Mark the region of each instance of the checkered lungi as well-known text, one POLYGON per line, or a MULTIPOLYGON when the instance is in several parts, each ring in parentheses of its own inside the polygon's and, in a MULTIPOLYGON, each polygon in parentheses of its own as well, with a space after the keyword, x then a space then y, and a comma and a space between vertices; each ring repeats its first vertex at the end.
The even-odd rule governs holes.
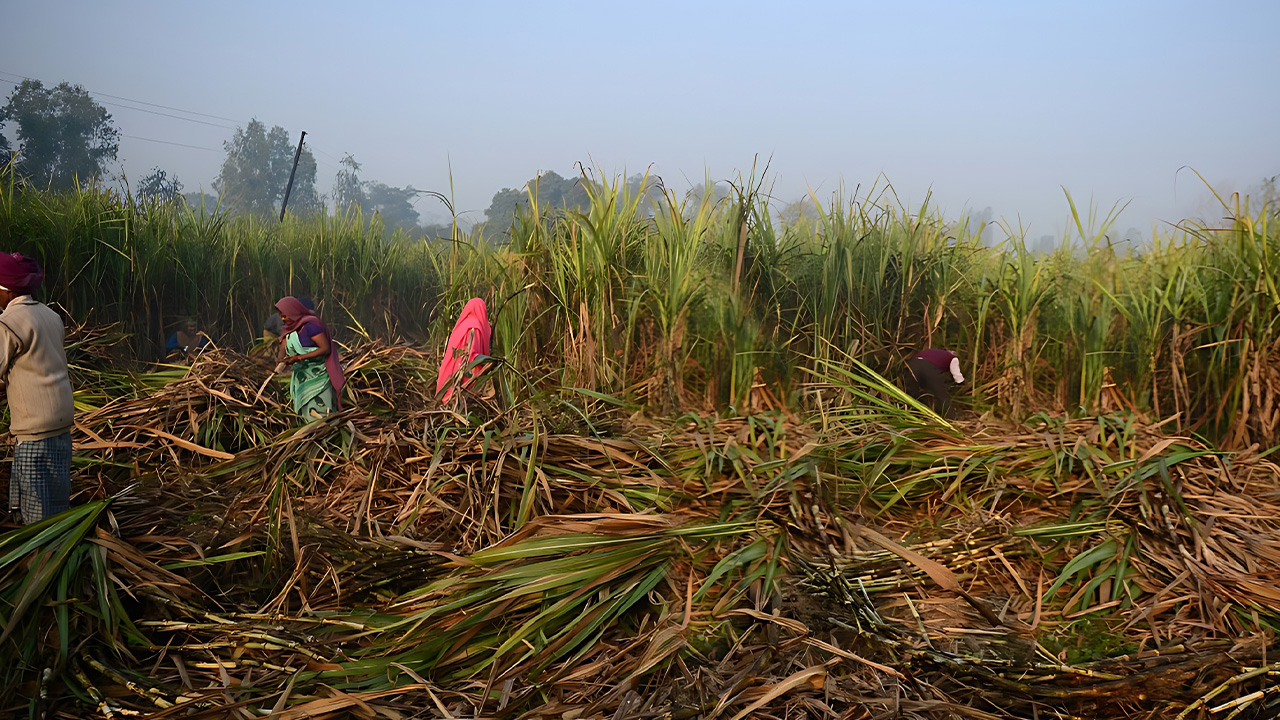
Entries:
POLYGON ((72 453, 71 433, 67 433, 36 441, 24 441, 16 444, 9 489, 10 508, 21 509, 24 523, 31 524, 69 509, 70 481, 70 468, 72 453))

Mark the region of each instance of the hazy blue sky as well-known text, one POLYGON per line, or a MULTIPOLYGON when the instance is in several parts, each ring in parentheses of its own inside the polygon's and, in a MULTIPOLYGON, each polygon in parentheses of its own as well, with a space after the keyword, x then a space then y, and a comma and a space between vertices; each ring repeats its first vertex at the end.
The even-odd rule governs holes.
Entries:
MULTIPOLYGON (((918 203, 931 186, 936 204, 948 216, 991 205, 998 216, 1031 224, 1031 237, 1060 231, 1068 216, 1062 185, 1084 204, 1132 201, 1118 229, 1199 215, 1217 216, 1189 165, 1225 192, 1245 190, 1280 171, 1280 4, 1277 0, 1005 2, 450 2, 87 2, 5 0, 0 6, 0 72, 81 84, 88 90, 232 119, 196 118, 231 127, 255 118, 306 136, 319 164, 318 189, 329 192, 339 157, 350 152, 364 167, 366 179, 448 192, 450 162, 458 206, 477 220, 499 187, 518 186, 541 169, 569 175, 577 161, 632 175, 650 166, 673 188, 748 172, 756 155, 769 160, 773 194, 782 200, 869 185, 883 173, 907 203, 918 203)), ((99 94, 124 136, 119 154, 128 177, 139 178, 156 165, 176 174, 190 190, 211 185, 232 130, 131 110, 99 94), (155 143, 137 137, 199 146, 213 151, 155 143)), ((423 216, 439 210, 424 199, 423 216)))

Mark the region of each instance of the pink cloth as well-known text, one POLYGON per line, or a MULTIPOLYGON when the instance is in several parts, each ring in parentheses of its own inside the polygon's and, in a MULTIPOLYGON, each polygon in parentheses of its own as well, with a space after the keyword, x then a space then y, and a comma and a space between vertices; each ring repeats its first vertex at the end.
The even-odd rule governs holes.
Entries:
POLYGON ((340 409, 341 401, 341 391, 345 383, 345 377, 339 360, 337 347, 327 326, 310 310, 300 301, 296 297, 288 296, 283 298, 276 303, 276 308, 286 316, 290 318, 290 322, 282 327, 285 334, 296 331, 310 321, 320 327, 329 344, 330 352, 325 361, 331 384, 334 388, 337 401, 340 409))
MULTIPOLYGON (((466 304, 450 335, 441 364, 437 382, 437 395, 441 392, 458 371, 472 364, 478 356, 490 354, 491 327, 487 317, 487 309, 484 301, 478 298, 472 298, 466 304)), ((471 370, 471 376, 463 379, 460 384, 463 388, 484 370, 478 366, 471 370)), ((442 400, 447 401, 452 395, 457 386, 453 386, 445 394, 442 400)))

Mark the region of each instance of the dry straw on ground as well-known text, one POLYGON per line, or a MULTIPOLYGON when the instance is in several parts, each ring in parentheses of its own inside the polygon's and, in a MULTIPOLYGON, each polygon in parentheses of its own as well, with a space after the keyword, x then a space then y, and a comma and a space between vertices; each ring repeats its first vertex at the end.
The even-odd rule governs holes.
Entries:
POLYGON ((540 395, 512 408, 473 395, 451 408, 435 404, 432 359, 409 347, 364 344, 348 353, 350 409, 298 428, 266 362, 229 352, 207 354, 192 367, 132 378, 96 370, 91 387, 116 390, 78 395, 76 509, 55 521, 0 536, 4 708, 70 717, 309 718, 519 717, 540 718, 867 718, 1268 717, 1275 713, 1280 593, 1280 467, 1255 450, 1225 454, 1125 416, 1041 420, 1019 427, 972 421, 943 426, 895 404, 891 390, 864 376, 812 388, 833 403, 811 421, 774 410, 737 418, 644 419, 592 395, 540 395))

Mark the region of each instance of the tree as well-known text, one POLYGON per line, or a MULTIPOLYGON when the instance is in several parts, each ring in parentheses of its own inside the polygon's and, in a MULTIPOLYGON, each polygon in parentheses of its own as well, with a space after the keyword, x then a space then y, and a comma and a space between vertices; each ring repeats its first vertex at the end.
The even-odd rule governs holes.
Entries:
POLYGON ((823 212, 810 197, 804 197, 797 200, 784 204, 778 215, 786 225, 797 225, 804 221, 815 227, 820 224, 823 212))
MULTIPOLYGON (((287 130, 277 125, 268 132, 262 122, 254 119, 244 128, 237 129, 233 139, 223 144, 227 154, 214 186, 222 202, 222 207, 232 213, 269 216, 278 214, 289 179, 295 150, 287 130)), ((304 145, 287 206, 297 214, 304 215, 323 209, 315 184, 317 165, 312 153, 304 145)))
POLYGON ((665 196, 665 189, 661 179, 657 175, 643 174, 635 174, 628 178, 626 182, 629 193, 634 197, 638 197, 637 208, 637 215, 642 218, 649 218, 654 214, 655 208, 661 205, 665 196))
POLYGON ((385 228, 392 230, 399 228, 411 231, 419 231, 419 214, 412 203, 418 192, 411 186, 400 188, 386 185, 379 182, 369 182, 365 184, 368 206, 380 214, 385 228))
POLYGON ((583 178, 578 177, 567 179, 552 171, 528 180, 522 189, 504 188, 493 196, 490 207, 485 212, 488 221, 497 232, 506 232, 518 208, 529 207, 529 192, 535 188, 539 206, 552 209, 583 209, 590 205, 590 198, 583 178))
POLYGON ((361 165, 348 153, 340 162, 341 168, 336 175, 332 194, 335 212, 343 213, 354 207, 359 208, 367 217, 376 211, 381 217, 385 229, 392 230, 399 228, 418 234, 422 230, 419 224, 419 214, 412 203, 420 192, 411 186, 401 188, 374 181, 366 181, 360 178, 361 165))
POLYGON ((168 202, 172 202, 182 194, 183 184, 175 177, 170 177, 164 169, 154 168, 151 173, 140 181, 136 193, 138 197, 168 202))
POLYGON ((485 212, 487 221, 486 225, 490 224, 500 232, 505 231, 509 226, 516 214, 518 208, 528 206, 527 192, 522 189, 503 188, 493 195, 490 206, 485 212))
POLYGON ((364 188, 364 184, 360 177, 361 166, 351 154, 346 154, 340 162, 341 170, 336 174, 332 195, 334 212, 345 213, 354 206, 363 211, 367 208, 367 200, 364 188))
MULTIPOLYGON (((0 172, 6 171, 12 159, 13 155, 7 138, 0 132, 0 172)), ((0 109, 0 113, 4 112, 0 109)))
POLYGON ((421 226, 423 236, 430 239, 451 239, 453 236, 453 225, 441 223, 428 223, 421 226))
POLYGON ((729 198, 731 190, 727 183, 717 182, 712 182, 709 190, 704 183, 699 183, 693 186, 685 195, 684 200, 685 206, 684 213, 690 217, 697 213, 703 202, 708 202, 714 207, 719 207, 723 201, 729 198))
POLYGON ((64 82, 49 90, 39 80, 24 80, 14 89, 7 103, 0 111, 0 122, 15 122, 18 149, 17 166, 22 175, 38 185, 62 189, 73 187, 77 180, 87 181, 102 175, 107 163, 116 159, 120 134, 113 124, 111 115, 80 86, 64 82))
POLYGON ((201 192, 195 192, 185 193, 180 196, 182 201, 189 210, 200 213, 207 216, 212 216, 217 212, 221 212, 218 202, 218 197, 201 192))

